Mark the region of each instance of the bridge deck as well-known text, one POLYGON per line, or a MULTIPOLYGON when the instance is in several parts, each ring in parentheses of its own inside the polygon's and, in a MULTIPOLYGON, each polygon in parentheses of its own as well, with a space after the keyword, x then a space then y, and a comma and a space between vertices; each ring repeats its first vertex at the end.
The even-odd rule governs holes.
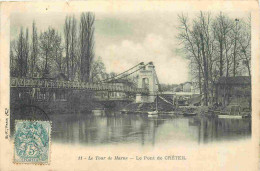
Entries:
POLYGON ((56 80, 38 79, 21 78, 11 77, 10 84, 11 88, 44 88, 63 89, 70 89, 83 90, 102 91, 122 92, 140 94, 147 94, 149 93, 148 89, 129 87, 131 86, 124 86, 109 84, 101 84, 89 83, 73 81, 60 81, 56 80))

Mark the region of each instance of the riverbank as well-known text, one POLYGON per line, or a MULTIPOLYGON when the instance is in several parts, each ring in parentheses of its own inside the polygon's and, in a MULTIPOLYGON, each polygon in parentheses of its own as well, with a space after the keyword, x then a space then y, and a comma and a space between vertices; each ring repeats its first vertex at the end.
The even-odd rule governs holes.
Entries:
MULTIPOLYGON (((216 117, 223 116, 224 118, 228 116, 233 116, 231 117, 238 116, 236 117, 246 118, 251 117, 251 110, 247 108, 243 108, 237 105, 230 105, 226 107, 218 107, 218 108, 211 106, 178 106, 178 107, 171 105, 168 104, 166 105, 162 103, 158 103, 158 108, 157 106, 158 114, 161 115, 175 115, 194 116, 196 115, 201 116, 205 116, 216 117)), ((156 103, 132 103, 127 106, 121 110, 122 115, 123 114, 148 114, 148 112, 155 111, 156 107, 155 108, 156 103)))

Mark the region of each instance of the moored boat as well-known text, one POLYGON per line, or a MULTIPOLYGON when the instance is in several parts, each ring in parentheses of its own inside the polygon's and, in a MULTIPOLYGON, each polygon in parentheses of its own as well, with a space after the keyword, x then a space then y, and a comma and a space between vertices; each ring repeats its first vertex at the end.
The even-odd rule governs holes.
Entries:
POLYGON ((219 112, 221 113, 217 114, 218 118, 234 119, 237 119, 248 118, 252 115, 250 113, 244 112, 241 111, 240 106, 236 105, 232 105, 229 112, 219 112))
POLYGON ((103 109, 93 109, 92 112, 92 114, 96 116, 100 116, 105 114, 105 110, 103 109))
POLYGON ((128 111, 124 109, 119 112, 122 114, 127 114, 128 112, 128 111))
POLYGON ((242 119, 242 115, 218 115, 218 118, 223 118, 236 119, 242 119))
POLYGON ((183 116, 187 117, 188 116, 196 116, 198 114, 196 113, 183 113, 183 116))
POLYGON ((157 117, 159 112, 157 110, 155 111, 148 112, 148 117, 157 117))
POLYGON ((148 113, 148 117, 158 117, 158 112, 159 114, 158 109, 158 93, 156 96, 156 110, 154 111, 150 111, 146 112, 148 113))

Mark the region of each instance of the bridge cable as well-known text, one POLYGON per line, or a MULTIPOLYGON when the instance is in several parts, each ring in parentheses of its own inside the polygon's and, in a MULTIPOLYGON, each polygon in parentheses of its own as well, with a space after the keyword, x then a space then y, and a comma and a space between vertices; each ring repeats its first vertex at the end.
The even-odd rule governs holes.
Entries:
POLYGON ((155 74, 156 79, 158 87, 158 91, 161 92, 161 85, 160 85, 158 77, 155 69, 153 69, 155 74))
POLYGON ((164 95, 162 93, 161 86, 159 82, 159 81, 155 68, 154 71, 155 74, 158 87, 158 91, 159 93, 157 94, 161 94, 159 95, 158 96, 158 97, 165 101, 167 103, 173 105, 172 103, 171 103, 163 97, 161 96, 160 95, 164 95))
POLYGON ((144 66, 146 66, 150 63, 147 63, 147 64, 132 72, 126 75, 123 75, 123 76, 116 79, 113 80, 116 80, 121 79, 126 77, 144 68, 146 67, 144 66))
POLYGON ((102 83, 102 82, 105 82, 106 81, 107 82, 107 80, 110 80, 110 81, 113 80, 113 78, 115 78, 135 68, 138 66, 142 64, 143 65, 143 62, 140 63, 136 65, 135 66, 113 77, 110 78, 106 78, 106 79, 102 80, 101 81, 98 81, 98 84, 100 82, 102 83), (110 80, 110 79, 112 79, 110 80))

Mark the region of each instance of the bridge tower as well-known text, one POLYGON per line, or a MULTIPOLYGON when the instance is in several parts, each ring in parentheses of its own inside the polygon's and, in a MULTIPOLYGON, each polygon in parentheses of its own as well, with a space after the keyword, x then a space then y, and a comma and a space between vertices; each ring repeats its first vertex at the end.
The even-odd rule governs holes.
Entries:
POLYGON ((137 103, 144 102, 154 102, 156 95, 156 94, 158 91, 158 83, 156 78, 155 67, 151 61, 149 64, 145 66, 144 64, 140 65, 139 67, 143 69, 139 70, 138 79, 137 84, 138 88, 147 88, 149 91, 149 95, 145 95, 137 94, 136 97, 136 101, 137 103))

